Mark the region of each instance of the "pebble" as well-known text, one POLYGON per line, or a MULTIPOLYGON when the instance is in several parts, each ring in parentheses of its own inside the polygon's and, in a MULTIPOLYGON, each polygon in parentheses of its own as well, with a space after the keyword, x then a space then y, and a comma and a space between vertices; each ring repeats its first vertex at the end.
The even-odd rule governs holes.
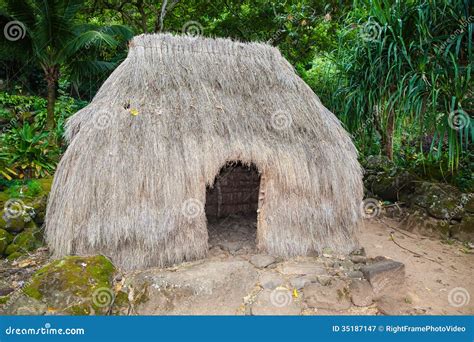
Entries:
POLYGON ((298 289, 298 290, 303 288, 308 284, 313 283, 311 282, 317 281, 317 277, 303 276, 301 277, 294 278, 290 280, 290 283, 292 287, 298 289))
POLYGON ((249 260, 251 264, 258 268, 264 268, 274 263, 275 262, 275 258, 269 255, 254 255, 249 260))
POLYGON ((274 289, 283 284, 283 280, 278 274, 271 272, 273 273, 265 273, 261 276, 259 281, 263 288, 268 289, 274 289))
POLYGON ((367 262, 367 257, 363 256, 355 255, 351 257, 351 261, 355 263, 363 263, 367 262))

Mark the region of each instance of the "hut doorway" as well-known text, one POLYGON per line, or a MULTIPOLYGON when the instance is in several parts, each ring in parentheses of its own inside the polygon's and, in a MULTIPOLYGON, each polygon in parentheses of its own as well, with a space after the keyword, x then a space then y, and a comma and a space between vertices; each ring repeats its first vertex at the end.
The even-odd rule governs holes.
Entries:
POLYGON ((218 247, 233 254, 238 253, 254 252, 256 250, 257 226, 257 216, 260 182, 260 175, 255 165, 245 165, 241 162, 228 162, 220 171, 216 178, 212 188, 208 187, 206 193, 206 204, 205 208, 208 224, 209 244, 209 248, 218 247))

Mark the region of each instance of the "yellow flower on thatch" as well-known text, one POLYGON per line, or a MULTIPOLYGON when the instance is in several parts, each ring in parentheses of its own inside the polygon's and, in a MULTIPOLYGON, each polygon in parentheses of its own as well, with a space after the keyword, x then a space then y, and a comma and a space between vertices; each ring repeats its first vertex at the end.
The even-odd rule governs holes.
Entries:
POLYGON ((139 112, 137 109, 133 108, 131 109, 130 110, 131 115, 136 116, 140 113, 139 112))
POLYGON ((297 290, 295 287, 293 290, 293 296, 294 298, 298 298, 299 295, 297 290))

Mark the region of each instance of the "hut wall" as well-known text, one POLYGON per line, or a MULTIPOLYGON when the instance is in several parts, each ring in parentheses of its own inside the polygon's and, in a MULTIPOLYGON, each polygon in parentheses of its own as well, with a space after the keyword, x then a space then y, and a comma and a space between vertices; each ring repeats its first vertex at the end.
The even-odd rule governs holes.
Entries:
POLYGON ((256 214, 258 207, 258 194, 260 182, 260 177, 255 167, 249 167, 239 165, 224 167, 216 178, 213 188, 207 189, 206 202, 206 215, 220 217, 232 214, 256 214))

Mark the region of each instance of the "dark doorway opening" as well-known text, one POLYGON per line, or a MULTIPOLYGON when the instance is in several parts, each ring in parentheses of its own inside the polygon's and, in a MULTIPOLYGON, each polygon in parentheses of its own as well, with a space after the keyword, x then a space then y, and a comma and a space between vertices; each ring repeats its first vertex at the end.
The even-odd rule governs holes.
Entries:
POLYGON ((254 252, 256 248, 257 216, 260 181, 260 176, 255 165, 245 165, 240 162, 228 162, 220 171, 216 178, 212 188, 207 187, 205 209, 208 221, 209 245, 210 249, 217 247, 233 254, 241 254, 254 252))

